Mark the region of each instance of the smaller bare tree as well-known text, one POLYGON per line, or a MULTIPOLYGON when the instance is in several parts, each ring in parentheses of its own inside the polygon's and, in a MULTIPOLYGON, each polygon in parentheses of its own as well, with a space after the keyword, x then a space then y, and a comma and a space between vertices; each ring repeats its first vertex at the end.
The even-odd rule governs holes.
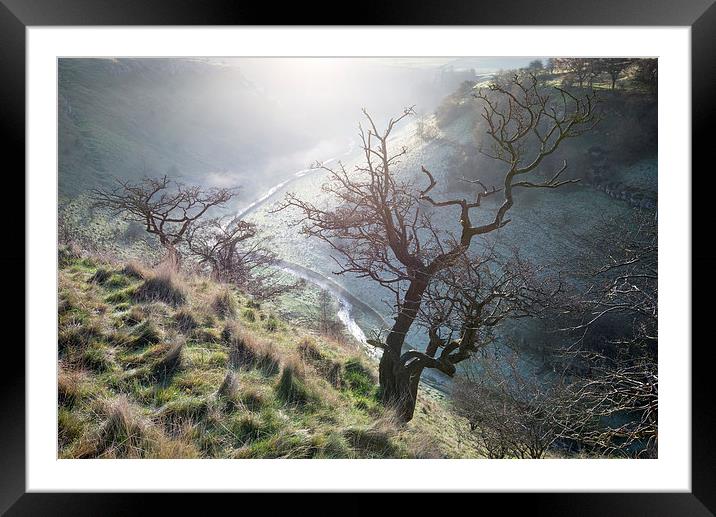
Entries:
POLYGON ((564 375, 569 382, 565 384, 565 394, 562 398, 560 410, 563 424, 562 436, 575 442, 584 448, 603 455, 652 458, 657 456, 658 438, 658 365, 655 357, 647 353, 637 354, 632 350, 630 354, 619 357, 608 357, 600 353, 581 351, 570 351, 566 353, 572 370, 578 370, 581 375, 564 375))
POLYGON ((329 291, 325 289, 321 289, 318 298, 319 322, 319 328, 321 333, 327 336, 335 336, 340 334, 340 324, 334 316, 335 312, 332 297, 329 291))
POLYGON ((116 179, 116 187, 108 189, 93 189, 90 195, 96 206, 129 221, 141 222, 147 232, 156 236, 167 253, 168 262, 177 266, 180 261, 179 245, 184 239, 190 228, 212 208, 225 204, 236 194, 236 189, 216 188, 204 189, 198 186, 189 186, 173 182, 166 175, 160 178, 146 178, 137 183, 116 179))
POLYGON ((523 458, 542 458, 556 441, 562 437, 564 426, 563 408, 569 405, 562 402, 567 392, 563 389, 562 378, 546 376, 538 367, 526 360, 519 360, 518 355, 503 348, 486 351, 475 359, 454 384, 452 393, 453 403, 458 413, 467 418, 471 428, 490 458, 500 458, 508 456, 523 458))
POLYGON ((580 241, 585 256, 576 258, 586 273, 587 288, 577 298, 570 312, 578 323, 563 330, 575 333, 575 341, 564 353, 566 365, 571 374, 568 388, 576 402, 569 407, 564 435, 592 449, 613 455, 655 457, 657 452, 658 430, 658 266, 657 218, 651 211, 638 211, 628 218, 603 221, 596 229, 593 239, 580 241))
POLYGON ((279 267, 280 261, 277 254, 271 249, 269 238, 260 235, 255 224, 234 218, 213 218, 200 222, 189 228, 183 241, 190 255, 196 258, 200 267, 208 267, 213 278, 218 281, 233 284, 258 299, 269 299, 301 286, 303 282, 287 282, 279 267))

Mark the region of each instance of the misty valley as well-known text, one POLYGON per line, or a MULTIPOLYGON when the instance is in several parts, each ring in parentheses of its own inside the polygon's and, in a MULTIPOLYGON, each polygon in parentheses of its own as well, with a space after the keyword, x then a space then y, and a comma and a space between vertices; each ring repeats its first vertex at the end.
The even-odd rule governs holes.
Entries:
POLYGON ((656 458, 658 446, 657 60, 636 58, 463 57, 459 58, 253 58, 59 59, 58 64, 58 454, 59 458, 656 458))

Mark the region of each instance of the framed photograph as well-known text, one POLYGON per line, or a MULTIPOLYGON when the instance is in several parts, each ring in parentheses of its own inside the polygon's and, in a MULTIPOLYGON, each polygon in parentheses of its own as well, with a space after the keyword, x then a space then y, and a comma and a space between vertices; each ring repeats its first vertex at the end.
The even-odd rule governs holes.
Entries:
POLYGON ((706 157, 713 80, 716 10, 708 0, 679 6, 634 0, 606 7, 582 2, 518 3, 488 9, 465 4, 378 7, 344 25, 300 9, 277 10, 184 2, 2 1, 0 47, 7 149, 24 167, 26 253, 7 251, 6 268, 26 271, 25 350, 9 347, 4 385, 1 507, 9 515, 122 513, 141 510, 139 492, 425 492, 520 493, 525 510, 552 515, 711 515, 716 505, 712 407, 703 340, 693 339, 692 323, 710 304, 692 302, 692 275, 710 287, 713 255, 692 253, 692 237, 712 219, 691 210, 707 206, 708 188, 692 190, 692 168, 706 157))

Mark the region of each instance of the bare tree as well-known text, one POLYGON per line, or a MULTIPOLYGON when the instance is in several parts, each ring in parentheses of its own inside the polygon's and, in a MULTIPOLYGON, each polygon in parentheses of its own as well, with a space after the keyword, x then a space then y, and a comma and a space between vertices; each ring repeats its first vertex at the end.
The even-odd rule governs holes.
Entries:
POLYGON ((580 88, 582 88, 586 80, 593 74, 594 68, 594 59, 588 58, 557 58, 554 60, 556 69, 570 73, 576 78, 580 88))
POLYGON ((333 299, 330 293, 327 289, 321 289, 318 298, 319 322, 319 328, 321 333, 328 336, 334 336, 339 334, 339 324, 334 317, 333 299))
POLYGON ((483 105, 483 116, 488 126, 489 150, 482 152, 505 165, 502 185, 488 187, 478 180, 473 181, 476 191, 469 199, 436 200, 432 195, 438 182, 428 168, 421 168, 429 183, 425 188, 418 188, 414 180, 397 175, 393 169, 408 149, 389 150, 390 135, 397 124, 414 113, 411 108, 389 121, 384 131, 379 131, 370 115, 364 110, 368 126, 359 130, 365 162, 349 173, 341 163, 337 168, 322 167, 329 173, 330 181, 322 187, 337 201, 337 205, 324 208, 290 194, 281 208, 296 207, 303 213, 304 232, 329 244, 338 256, 339 274, 351 273, 373 280, 395 293, 397 315, 384 343, 374 340, 370 342, 383 349, 379 372, 382 401, 396 407, 403 421, 411 420, 414 411, 417 381, 424 368, 435 368, 449 375, 455 374, 453 360, 462 352, 453 350, 437 358, 416 350, 403 351, 405 337, 417 316, 426 290, 437 273, 453 266, 468 248, 475 237, 495 231, 509 223, 506 216, 514 203, 514 192, 520 188, 555 188, 573 181, 561 179, 567 163, 546 179, 533 181, 526 178, 537 171, 545 158, 555 152, 564 139, 575 137, 591 129, 596 122, 594 96, 578 98, 561 89, 541 90, 534 75, 520 76, 515 75, 507 86, 494 84, 487 91, 480 90, 475 96, 483 105), (459 236, 435 225, 430 212, 437 209, 458 210, 459 236), (473 210, 481 208, 483 199, 500 196, 503 202, 490 213, 488 223, 474 224, 471 217, 473 210))
MULTIPOLYGON (((658 340, 658 230, 656 213, 649 211, 635 211, 631 217, 619 219, 603 220, 596 225, 592 236, 580 239, 582 253, 574 259, 584 271, 585 290, 578 295, 569 311, 577 322, 565 330, 578 332, 577 345, 588 338, 608 344, 610 349, 624 352, 632 346, 639 348, 645 346, 649 352, 656 355, 658 340), (616 322, 623 331, 612 337, 602 335, 603 324, 616 322)), ((609 349, 599 351, 609 353, 609 349)))
POLYGON ((629 67, 633 65, 634 60, 626 58, 600 58, 595 60, 595 69, 597 73, 607 73, 611 79, 611 89, 614 90, 618 79, 629 67))
POLYGON ((91 195, 96 206, 106 210, 115 215, 119 215, 130 221, 141 222, 147 232, 157 236, 162 246, 166 249, 169 262, 176 265, 180 262, 179 244, 183 241, 190 228, 212 208, 222 205, 229 201, 236 193, 235 189, 221 188, 203 189, 197 186, 189 186, 172 182, 166 175, 160 178, 146 178, 136 183, 116 179, 117 187, 109 189, 93 189, 91 195))
POLYGON ((644 58, 642 59, 636 59, 633 68, 633 77, 635 82, 645 87, 650 93, 655 94, 658 89, 658 60, 654 58, 644 58))
POLYGON ((237 218, 232 218, 228 220, 224 218, 213 218, 198 223, 188 230, 185 237, 185 243, 188 251, 198 259, 199 264, 203 266, 208 265, 213 279, 219 281, 228 281, 236 264, 240 262, 239 257, 241 253, 239 247, 243 242, 255 237, 257 233, 256 225, 237 218))
POLYGON ((523 458, 542 458, 553 444, 563 436, 564 427, 563 400, 566 394, 560 378, 547 378, 528 361, 519 361, 517 355, 503 350, 486 351, 471 362, 471 369, 465 371, 453 384, 452 401, 457 412, 468 420, 470 427, 490 458, 502 458, 508 456, 523 458))
POLYGON ((578 257, 587 271, 587 286, 570 311, 578 319, 576 324, 564 330, 576 333, 576 341, 565 353, 565 360, 573 376, 568 388, 578 403, 571 406, 565 435, 589 447, 610 454, 655 457, 657 448, 658 386, 658 250, 656 213, 644 211, 622 220, 607 220, 598 225, 593 238, 583 242, 584 257, 578 257))
POLYGON ((193 225, 185 234, 184 243, 190 255, 196 258, 201 267, 209 267, 212 277, 217 281, 231 283, 258 299, 269 299, 298 287, 304 283, 286 281, 280 269, 278 256, 271 248, 269 239, 259 234, 255 224, 234 218, 212 218, 193 225))
POLYGON ((636 457, 656 457, 658 445, 658 371, 656 356, 646 352, 638 353, 632 348, 629 353, 613 357, 593 352, 581 351, 571 351, 567 353, 571 368, 581 370, 581 375, 565 375, 566 382, 560 408, 563 425, 561 435, 565 438, 572 440, 588 450, 604 455, 636 457))

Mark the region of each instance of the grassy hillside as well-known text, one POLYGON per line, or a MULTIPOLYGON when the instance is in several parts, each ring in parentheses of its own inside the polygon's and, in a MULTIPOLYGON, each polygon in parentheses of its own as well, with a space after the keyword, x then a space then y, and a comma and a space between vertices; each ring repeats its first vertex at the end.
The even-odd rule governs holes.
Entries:
POLYGON ((469 433, 467 423, 455 416, 437 395, 424 390, 414 420, 403 427, 377 402, 376 368, 355 343, 325 337, 286 322, 238 292, 199 276, 181 275, 162 269, 148 270, 140 264, 113 262, 84 255, 64 246, 59 251, 59 306, 58 455, 62 458, 181 458, 204 457, 241 458, 343 458, 480 457, 479 451, 469 433))

